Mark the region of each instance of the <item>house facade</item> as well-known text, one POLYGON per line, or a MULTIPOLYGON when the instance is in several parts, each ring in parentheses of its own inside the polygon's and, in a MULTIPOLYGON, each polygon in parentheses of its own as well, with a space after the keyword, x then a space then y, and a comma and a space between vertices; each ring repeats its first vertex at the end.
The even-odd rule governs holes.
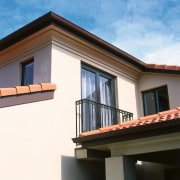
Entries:
POLYGON ((180 144, 179 137, 180 99, 179 95, 180 83, 180 66, 146 64, 134 57, 59 16, 54 13, 50 12, 11 34, 0 41, 0 110, 1 114, 0 125, 0 141, 1 145, 0 154, 0 178, 6 180, 15 179, 22 180, 26 179, 63 180, 70 180, 75 179, 79 180, 98 179, 114 180, 155 179, 161 180, 179 177, 178 170, 179 165, 178 161, 180 144))

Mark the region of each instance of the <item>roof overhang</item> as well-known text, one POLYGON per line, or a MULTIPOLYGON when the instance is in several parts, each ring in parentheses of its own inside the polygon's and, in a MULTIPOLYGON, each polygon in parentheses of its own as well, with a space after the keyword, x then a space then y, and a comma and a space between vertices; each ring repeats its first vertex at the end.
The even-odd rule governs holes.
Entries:
POLYGON ((129 63, 141 69, 144 69, 145 65, 146 64, 136 58, 121 50, 109 43, 103 40, 91 33, 87 31, 72 23, 56 14, 52 12, 50 12, 46 14, 37 19, 18 30, 6 37, 0 40, 0 51, 1 51, 24 39, 33 34, 43 29, 48 26, 53 25, 71 34, 92 44, 97 47, 101 47, 104 51, 105 50, 114 55, 123 58, 121 59, 127 62, 125 63, 129 63))
POLYGON ((169 121, 159 122, 160 123, 149 124, 123 129, 97 134, 87 136, 77 137, 72 139, 74 143, 76 143, 82 145, 83 148, 91 148, 101 146, 106 146, 109 144, 115 144, 121 142, 143 138, 145 138, 157 136, 170 134, 180 132, 180 118, 176 119, 174 119, 169 121))
POLYGON ((105 41, 91 33, 87 31, 67 20, 52 12, 48 12, 48 13, 44 15, 23 27, 11 34, 4 38, 0 40, 0 51, 2 51, 15 44, 34 34, 43 29, 51 25, 52 25, 86 42, 107 52, 113 56, 115 56, 123 62, 129 65, 137 68, 143 72, 168 73, 169 74, 180 74, 180 69, 178 65, 176 68, 169 69, 169 67, 164 68, 160 67, 153 68, 155 67, 146 66, 148 65, 133 56, 105 41))

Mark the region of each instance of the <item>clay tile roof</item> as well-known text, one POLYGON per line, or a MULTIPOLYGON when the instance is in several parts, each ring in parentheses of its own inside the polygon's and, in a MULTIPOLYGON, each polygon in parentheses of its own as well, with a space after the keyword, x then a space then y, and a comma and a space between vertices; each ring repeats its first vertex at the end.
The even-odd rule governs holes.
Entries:
POLYGON ((179 71, 180 70, 180 66, 174 65, 159 64, 146 64, 146 68, 154 69, 167 70, 179 71))
POLYGON ((45 83, 40 83, 42 90, 55 90, 56 89, 56 85, 55 84, 45 83))
MULTIPOLYGON (((16 86, 15 89, 16 87, 16 92, 17 94, 21 94, 30 93, 30 90, 28 86, 16 86)), ((1 89, 2 89, 2 88, 1 87, 1 89)))
POLYGON ((42 90, 41 85, 39 84, 31 84, 33 85, 28 85, 30 92, 37 92, 42 90))
POLYGON ((41 83, 39 84, 35 84, 24 86, 18 86, 6 88, 0 88, 0 97, 3 97, 17 95, 31 93, 33 93, 41 91, 47 91, 54 90, 56 89, 56 85, 52 83, 41 83))
POLYGON ((5 96, 16 95, 17 93, 16 88, 1 88, 0 91, 0 96, 5 96))
POLYGON ((113 131, 124 129, 132 128, 134 127, 146 125, 156 123, 160 123, 164 121, 167 121, 180 118, 180 107, 175 108, 177 109, 173 109, 166 111, 160 112, 160 113, 147 116, 141 117, 137 119, 130 121, 123 122, 115 125, 105 127, 95 130, 87 132, 84 132, 80 134, 80 137, 93 135, 113 131))

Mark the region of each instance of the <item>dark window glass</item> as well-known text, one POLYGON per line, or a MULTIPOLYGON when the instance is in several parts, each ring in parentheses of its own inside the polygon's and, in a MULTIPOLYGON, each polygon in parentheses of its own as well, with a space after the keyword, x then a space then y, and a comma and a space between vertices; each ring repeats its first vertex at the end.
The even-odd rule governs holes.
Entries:
POLYGON ((32 60, 27 62, 26 62, 22 64, 22 76, 21 85, 26 85, 33 84, 33 79, 34 65, 34 61, 32 60))
POLYGON ((158 88, 143 92, 142 94, 143 94, 144 113, 146 115, 154 114, 162 111, 169 110, 169 102, 167 86, 163 86, 163 87, 158 88))

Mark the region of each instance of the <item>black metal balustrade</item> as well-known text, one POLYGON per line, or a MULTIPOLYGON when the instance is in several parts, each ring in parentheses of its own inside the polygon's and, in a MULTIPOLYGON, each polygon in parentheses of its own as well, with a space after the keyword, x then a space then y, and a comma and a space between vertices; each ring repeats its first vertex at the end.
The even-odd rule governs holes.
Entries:
POLYGON ((132 113, 106 105, 98 103, 97 102, 86 99, 81 99, 83 100, 76 101, 76 136, 79 136, 80 133, 89 131, 97 129, 103 127, 112 125, 123 122, 128 121, 133 119, 133 113, 132 113))

